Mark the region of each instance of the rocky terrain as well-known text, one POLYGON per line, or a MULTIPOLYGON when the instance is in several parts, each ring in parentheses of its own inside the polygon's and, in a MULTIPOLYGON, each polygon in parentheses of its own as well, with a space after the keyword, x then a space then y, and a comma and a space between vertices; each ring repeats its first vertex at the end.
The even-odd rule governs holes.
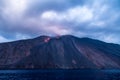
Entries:
POLYGON ((63 36, 52 37, 46 36, 41 36, 33 39, 23 40, 5 43, 1 43, 0 46, 0 69, 38 69, 36 68, 43 69, 83 69, 88 68, 93 69, 95 68, 100 69, 119 68, 120 68, 120 45, 111 43, 106 43, 101 41, 88 38, 80 38, 70 35, 65 35, 63 36))

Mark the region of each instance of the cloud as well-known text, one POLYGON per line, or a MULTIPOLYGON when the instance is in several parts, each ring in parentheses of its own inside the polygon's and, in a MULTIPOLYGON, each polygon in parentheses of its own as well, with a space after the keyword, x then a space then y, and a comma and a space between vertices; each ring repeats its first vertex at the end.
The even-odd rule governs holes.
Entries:
POLYGON ((11 22, 12 23, 15 23, 15 21, 20 20, 23 16, 27 7, 27 0, 4 0, 4 6, 2 8, 2 13, 1 14, 3 18, 11 22), (12 21, 13 21, 14 22, 12 22, 12 21))
POLYGON ((11 41, 1 36, 0 37, 0 44, 2 42, 6 42, 11 41))
POLYGON ((60 35, 70 34, 81 37, 88 37, 97 39, 102 40, 108 42, 120 43, 120 36, 119 38, 120 30, 120 22, 119 24, 120 18, 120 11, 119 0, 72 0, 1 0, 0 3, 0 35, 2 36, 0 41, 3 42, 6 40, 7 41, 22 39, 38 36, 43 35, 51 35, 62 34, 60 35))
POLYGON ((58 21, 62 21, 73 22, 73 21, 77 23, 86 22, 92 19, 93 18, 93 14, 91 10, 85 6, 82 7, 78 6, 76 7, 74 7, 69 9, 64 12, 59 13, 54 11, 48 11, 44 12, 41 16, 42 19, 44 19, 52 21, 57 20, 58 21))
POLYGON ((103 35, 99 37, 100 40, 105 41, 110 43, 114 43, 112 42, 116 43, 120 42, 118 37, 114 35, 109 35, 107 36, 103 35))

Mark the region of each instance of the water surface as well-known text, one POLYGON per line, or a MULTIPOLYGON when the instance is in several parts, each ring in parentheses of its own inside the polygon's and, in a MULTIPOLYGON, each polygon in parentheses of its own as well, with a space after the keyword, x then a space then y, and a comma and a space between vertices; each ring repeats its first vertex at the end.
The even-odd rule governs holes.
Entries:
POLYGON ((60 70, 53 69, 49 70, 0 70, 0 80, 120 80, 120 70, 60 70))

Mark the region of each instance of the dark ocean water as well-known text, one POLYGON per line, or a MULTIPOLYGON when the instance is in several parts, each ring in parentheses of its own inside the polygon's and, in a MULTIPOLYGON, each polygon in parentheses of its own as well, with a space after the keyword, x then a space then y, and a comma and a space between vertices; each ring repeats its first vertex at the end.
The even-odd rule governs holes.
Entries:
POLYGON ((120 70, 55 70, 51 69, 53 70, 0 70, 0 80, 120 80, 120 70))

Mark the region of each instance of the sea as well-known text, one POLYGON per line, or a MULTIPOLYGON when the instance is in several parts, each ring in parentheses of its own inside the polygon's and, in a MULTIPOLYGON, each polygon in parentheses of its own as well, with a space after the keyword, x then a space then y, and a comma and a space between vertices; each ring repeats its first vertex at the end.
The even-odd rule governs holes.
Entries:
POLYGON ((120 70, 118 69, 112 70, 114 69, 106 70, 95 70, 89 69, 91 70, 87 69, 73 69, 69 70, 59 69, 43 69, 41 70, 38 69, 34 70, 0 70, 0 80, 120 80, 120 70))

